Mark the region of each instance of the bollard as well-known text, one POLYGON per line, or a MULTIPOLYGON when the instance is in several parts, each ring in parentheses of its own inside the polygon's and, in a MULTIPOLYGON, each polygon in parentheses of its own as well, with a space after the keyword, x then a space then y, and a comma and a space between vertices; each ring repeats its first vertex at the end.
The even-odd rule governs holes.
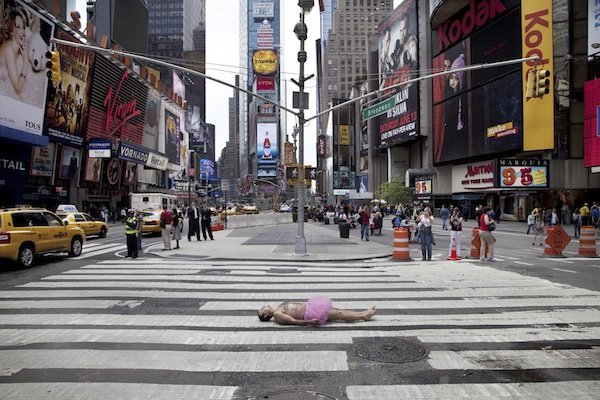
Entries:
POLYGON ((479 229, 478 227, 474 227, 472 231, 472 236, 470 258, 480 259, 480 246, 481 244, 479 234, 479 229))
POLYGON ((393 259, 399 261, 412 261, 410 257, 409 250, 409 233, 407 229, 401 228, 394 228, 393 251, 393 259))
POLYGON ((582 226, 581 228, 579 241, 580 240, 579 250, 578 254, 581 256, 590 257, 597 257, 595 238, 595 230, 594 226, 582 226))

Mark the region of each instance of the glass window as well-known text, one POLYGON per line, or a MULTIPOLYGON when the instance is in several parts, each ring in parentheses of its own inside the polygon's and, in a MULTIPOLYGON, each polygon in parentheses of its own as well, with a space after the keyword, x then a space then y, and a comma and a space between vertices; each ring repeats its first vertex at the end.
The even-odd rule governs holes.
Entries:
POLYGON ((31 220, 31 219, 27 217, 26 213, 14 213, 12 214, 13 226, 16 227, 24 227, 33 226, 30 224, 31 220))
POLYGON ((95 221, 91 216, 87 214, 83 214, 84 217, 86 221, 92 222, 95 221))
POLYGON ((43 215, 39 214, 40 215, 40 219, 48 226, 64 226, 63 223, 56 215, 45 212, 44 211, 43 215))
POLYGON ((82 214, 74 214, 74 218, 75 222, 85 222, 85 219, 82 214))

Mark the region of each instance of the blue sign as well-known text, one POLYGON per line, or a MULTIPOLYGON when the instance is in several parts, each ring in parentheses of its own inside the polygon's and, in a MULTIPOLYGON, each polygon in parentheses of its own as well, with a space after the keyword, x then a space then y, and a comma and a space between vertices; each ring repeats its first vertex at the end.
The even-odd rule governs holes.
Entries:
POLYGON ((129 143, 121 141, 117 153, 117 157, 120 159, 136 163, 145 165, 149 157, 149 151, 139 146, 129 143))
POLYGON ((90 150, 111 150, 111 139, 107 138, 95 138, 93 139, 89 139, 87 148, 90 150))

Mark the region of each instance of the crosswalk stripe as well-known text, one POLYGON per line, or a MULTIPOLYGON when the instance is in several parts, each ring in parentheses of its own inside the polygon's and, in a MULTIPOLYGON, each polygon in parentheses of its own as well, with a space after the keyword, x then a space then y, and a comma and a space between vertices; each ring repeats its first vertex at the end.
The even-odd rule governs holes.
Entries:
POLYGON ((43 384, 35 383, 0 383, 0 398, 5 400, 38 399, 48 399, 52 398, 64 400, 77 399, 121 399, 136 400, 159 399, 192 399, 215 400, 228 400, 233 399, 237 387, 231 386, 187 385, 111 382, 44 382, 43 384))
MULTIPOLYGON (((200 273, 214 272, 213 268, 205 268, 196 270, 180 269, 83 269, 64 271, 60 276, 71 275, 92 275, 96 274, 111 275, 130 275, 135 274, 136 278, 142 274, 151 275, 179 275, 196 276, 200 273)), ((300 277, 330 277, 343 277, 347 278, 352 277, 381 277, 384 279, 389 279, 389 277, 396 277, 399 275, 389 272, 385 273, 381 271, 340 272, 306 271, 302 270, 298 272, 300 277)), ((290 276, 292 273, 283 269, 281 271, 275 270, 264 270, 260 271, 254 270, 226 270, 222 270, 230 276, 243 276, 245 280, 251 275, 258 276, 252 279, 259 279, 264 281, 265 276, 273 277, 282 276, 290 276)))
POLYGON ((79 299, 75 301, 71 300, 49 300, 15 300, 11 301, 4 300, 0 300, 0 309, 42 309, 81 308, 105 309, 117 306, 131 308, 137 307, 141 303, 137 301, 125 300, 87 300, 79 299))
MULTIPOLYGON (((0 324, 8 326, 14 325, 73 326, 87 325, 145 327, 189 327, 206 328, 253 329, 270 327, 258 320, 254 311, 248 315, 148 315, 90 314, 0 314, 0 324)), ((397 315, 377 314, 375 318, 367 323, 369 328, 388 327, 406 327, 426 325, 445 326, 470 326, 475 324, 488 325, 510 326, 540 324, 600 323, 600 310, 590 309, 582 309, 566 310, 554 309, 550 311, 517 311, 480 314, 460 314, 438 315, 418 314, 412 315, 397 315)), ((320 329, 327 329, 334 326, 349 326, 340 322, 323 325, 320 329)), ((373 303, 364 303, 366 308, 373 303)))
POLYGON ((43 328, 35 329, 0 329, 3 346, 20 346, 39 343, 116 343, 200 345, 276 345, 299 344, 352 344, 355 338, 365 337, 369 338, 382 337, 416 337, 423 343, 496 343, 579 340, 596 340, 600 334, 600 327, 566 327, 552 330, 537 327, 515 328, 466 329, 452 328, 401 330, 352 330, 297 330, 281 329, 276 326, 270 326, 268 331, 252 331, 220 332, 217 336, 214 331, 191 329, 112 329, 108 326, 102 329, 69 329, 57 328, 47 329, 43 328))
POLYGON ((82 252, 82 254, 76 259, 85 259, 97 256, 98 255, 119 251, 127 248, 127 246, 125 245, 117 245, 106 248, 99 250, 88 252, 82 252))
POLYGON ((8 371, 12 374, 23 369, 58 369, 62 368, 103 369, 171 370, 201 372, 278 372, 287 371, 292 372, 315 371, 348 371, 347 356, 346 351, 265 351, 259 352, 191 351, 131 350, 82 350, 76 349, 58 350, 19 349, 21 350, 0 350, 0 364, 4 372, 8 371))
POLYGON ((600 390, 600 382, 592 381, 568 381, 564 382, 542 382, 498 383, 437 384, 405 385, 366 385, 360 386, 354 385, 346 387, 346 393, 349 400, 400 400, 429 399, 434 400, 459 399, 490 400, 521 399, 591 399, 595 398, 600 390))
POLYGON ((600 368, 600 348, 590 349, 548 350, 494 350, 472 351, 430 351, 428 359, 428 363, 432 368, 439 369, 479 370, 484 369, 500 370, 521 369, 556 368, 600 368))

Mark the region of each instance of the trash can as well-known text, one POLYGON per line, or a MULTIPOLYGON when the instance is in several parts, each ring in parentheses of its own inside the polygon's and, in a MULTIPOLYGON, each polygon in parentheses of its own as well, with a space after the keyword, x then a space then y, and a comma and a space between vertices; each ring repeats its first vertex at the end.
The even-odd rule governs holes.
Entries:
POLYGON ((345 222, 341 222, 337 225, 339 226, 340 238, 349 238, 350 228, 349 224, 345 222))

